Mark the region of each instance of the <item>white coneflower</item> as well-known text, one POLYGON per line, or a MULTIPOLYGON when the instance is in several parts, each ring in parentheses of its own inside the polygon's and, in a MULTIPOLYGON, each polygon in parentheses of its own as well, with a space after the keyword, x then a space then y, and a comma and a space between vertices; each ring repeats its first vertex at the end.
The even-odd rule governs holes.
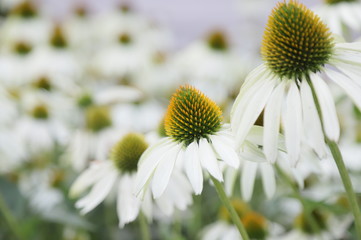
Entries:
POLYGON ((231 114, 231 123, 236 136, 236 142, 240 146, 256 119, 264 108, 264 126, 265 130, 263 143, 265 155, 270 162, 276 162, 278 135, 281 119, 285 136, 285 143, 289 159, 294 166, 299 161, 301 141, 304 137, 310 146, 315 150, 319 157, 326 157, 324 138, 320 120, 317 113, 311 87, 313 87, 318 98, 322 114, 322 119, 326 136, 333 141, 337 141, 340 133, 339 125, 334 104, 328 87, 320 73, 324 73, 347 92, 359 108, 361 108, 361 83, 358 78, 361 70, 358 66, 361 61, 360 57, 361 47, 359 43, 339 43, 335 42, 325 24, 323 24, 317 16, 303 5, 292 0, 288 2, 279 3, 270 16, 263 40, 262 53, 265 62, 249 74, 233 106, 231 114), (336 70, 329 68, 326 64, 333 66, 336 70))
POLYGON ((358 0, 324 0, 324 4, 315 8, 315 11, 320 17, 329 27, 331 31, 335 33, 340 35, 347 34, 345 27, 351 30, 360 32, 361 28, 361 18, 360 14, 361 10, 361 2, 358 0))
POLYGON ((165 129, 168 137, 166 137, 149 148, 143 155, 140 161, 135 192, 138 195, 145 191, 150 183, 154 198, 157 198, 161 196, 167 186, 175 165, 179 165, 183 167, 188 178, 196 194, 201 194, 203 187, 203 170, 205 170, 216 179, 223 182, 223 176, 220 168, 218 159, 222 160, 232 167, 238 167, 239 163, 239 159, 233 147, 232 137, 222 125, 222 113, 219 107, 210 99, 198 90, 189 85, 181 86, 172 97, 165 118, 165 129))
MULTIPOLYGON (((85 214, 93 209, 105 199, 114 188, 117 192, 117 212, 119 220, 119 226, 122 227, 126 224, 134 220, 139 215, 140 208, 150 220, 152 216, 152 207, 149 190, 142 202, 134 196, 133 191, 136 183, 135 181, 138 162, 148 145, 142 135, 133 133, 129 133, 113 146, 109 158, 110 160, 94 162, 89 168, 82 173, 74 183, 70 190, 70 195, 75 196, 92 186, 91 191, 85 196, 76 202, 76 207, 81 209, 81 213, 85 214)), ((190 194, 190 189, 187 191, 187 185, 183 186, 184 180, 177 178, 180 182, 174 182, 170 185, 173 189, 169 188, 165 198, 160 199, 161 203, 157 205, 167 214, 171 214, 175 206, 183 210, 191 203, 190 194), (174 189, 180 190, 176 193, 174 189), (176 185, 180 184, 181 189, 176 185)))

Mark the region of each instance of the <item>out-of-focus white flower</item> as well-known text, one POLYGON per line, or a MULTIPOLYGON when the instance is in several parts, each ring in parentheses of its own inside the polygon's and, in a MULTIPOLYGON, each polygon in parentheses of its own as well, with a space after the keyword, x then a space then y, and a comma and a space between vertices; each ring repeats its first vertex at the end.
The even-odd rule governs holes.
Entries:
POLYGON ((329 27, 332 32, 338 34, 342 36, 348 37, 349 32, 344 32, 350 30, 355 31, 359 33, 361 29, 361 18, 360 14, 361 10, 361 3, 357 0, 324 0, 323 4, 315 7, 314 10, 329 27), (349 29, 345 29, 346 26, 349 29))
MULTIPOLYGON (((90 193, 77 201, 76 206, 82 210, 80 211, 84 214, 90 211, 103 201, 112 190, 117 191, 117 210, 119 221, 119 226, 122 227, 126 224, 134 220, 139 215, 140 208, 150 220, 152 217, 152 206, 150 192, 145 194, 143 201, 135 197, 133 193, 135 185, 135 176, 139 159, 147 147, 147 144, 142 136, 138 134, 131 133, 126 135, 118 142, 112 148, 109 158, 110 160, 94 162, 88 169, 84 171, 74 183, 70 190, 70 196, 76 196, 92 185, 90 193)), ((191 189, 181 175, 178 175, 163 196, 160 198, 157 206, 167 214, 171 214, 175 207, 184 210, 191 202, 191 189)))

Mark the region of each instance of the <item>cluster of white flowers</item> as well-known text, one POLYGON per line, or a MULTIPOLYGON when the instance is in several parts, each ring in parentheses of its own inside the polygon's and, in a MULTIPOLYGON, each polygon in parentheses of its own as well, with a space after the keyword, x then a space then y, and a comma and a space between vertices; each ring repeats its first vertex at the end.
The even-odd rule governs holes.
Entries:
MULTIPOLYGON (((356 0, 327 0, 313 12, 297 0, 282 1, 271 12, 265 30, 261 49, 262 63, 257 67, 258 53, 248 53, 247 58, 241 56, 223 29, 215 29, 181 49, 174 50, 171 32, 139 14, 128 4, 120 4, 110 11, 92 12, 85 3, 75 3, 70 14, 59 20, 49 17, 37 1, 21 0, 15 2, 5 1, 6 16, 0 24, 0 184, 15 188, 34 216, 40 215, 42 221, 60 222, 64 225, 60 231, 65 239, 113 237, 113 233, 104 234, 94 226, 99 223, 112 224, 100 206, 114 210, 119 233, 138 240, 140 232, 131 228, 128 234, 126 225, 139 218, 143 239, 148 239, 146 225, 152 226, 150 235, 159 240, 162 234, 174 234, 169 239, 191 239, 195 238, 221 240, 248 239, 351 239, 360 236, 361 220, 354 192, 360 193, 361 169, 361 43, 354 39, 361 31, 361 3, 356 0), (219 207, 214 187, 225 206, 219 207), (349 171, 340 167, 344 162, 349 171)), ((17 237, 30 231, 16 227, 5 209, 4 219, 17 237)), ((0 189, 0 213, 6 208, 7 192, 0 189)), ((245 11, 250 17, 256 3, 247 2, 245 11)), ((0 229, 0 238, 8 234, 0 229)))

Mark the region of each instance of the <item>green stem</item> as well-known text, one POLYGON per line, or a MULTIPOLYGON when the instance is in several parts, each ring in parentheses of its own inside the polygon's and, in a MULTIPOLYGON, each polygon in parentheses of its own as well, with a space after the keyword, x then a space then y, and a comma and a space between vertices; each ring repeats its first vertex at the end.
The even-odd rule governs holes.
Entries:
POLYGON ((139 220, 141 232, 142 240, 151 240, 150 235, 149 229, 148 222, 145 216, 142 211, 140 211, 139 216, 139 220))
POLYGON ((305 216, 308 222, 309 222, 313 232, 316 233, 320 233, 321 231, 320 227, 315 218, 313 217, 312 212, 313 209, 309 209, 308 205, 305 200, 300 193, 299 190, 292 180, 284 172, 279 166, 275 165, 276 167, 276 169, 279 175, 283 180, 285 182, 290 186, 295 196, 300 202, 302 205, 304 210, 305 216))
POLYGON ((10 229, 17 239, 21 240, 22 238, 23 240, 19 227, 19 225, 9 209, 4 199, 0 192, 0 211, 2 214, 10 229))
POLYGON ((313 97, 316 107, 321 123, 326 142, 331 151, 333 157, 336 163, 343 184, 346 191, 347 197, 351 207, 352 213, 353 213, 358 237, 358 239, 361 239, 361 214, 360 209, 358 205, 356 195, 353 189, 352 183, 349 175, 345 166, 342 155, 336 142, 329 139, 325 132, 324 126, 321 109, 314 87, 309 77, 307 79, 309 85, 310 85, 313 97))
POLYGON ((235 210, 231 204, 231 203, 226 194, 222 185, 218 180, 211 176, 211 178, 217 191, 219 197, 222 202, 228 211, 231 216, 233 222, 236 226, 237 227, 239 232, 241 235, 243 240, 249 240, 249 237, 247 233, 245 228, 240 220, 240 218, 235 210))

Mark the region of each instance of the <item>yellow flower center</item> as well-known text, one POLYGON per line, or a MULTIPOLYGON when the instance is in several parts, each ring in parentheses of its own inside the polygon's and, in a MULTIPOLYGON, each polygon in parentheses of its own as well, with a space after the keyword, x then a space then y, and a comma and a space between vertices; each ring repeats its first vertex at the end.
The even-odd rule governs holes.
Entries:
POLYGON ((60 26, 56 26, 53 30, 52 37, 51 35, 50 41, 50 45, 56 48, 62 49, 67 47, 67 41, 65 37, 61 27, 60 26))
POLYGON ((110 113, 108 108, 104 106, 92 106, 88 108, 87 108, 85 113, 86 117, 86 124, 87 128, 95 132, 101 131, 102 130, 108 127, 112 124, 110 113))
MULTIPOLYGON (((241 218, 243 218, 247 213, 251 211, 250 207, 248 204, 241 200, 237 199, 233 199, 232 201, 231 199, 231 204, 236 211, 238 216, 241 218)), ((225 206, 221 206, 219 210, 219 218, 227 222, 232 223, 234 223, 233 222, 229 213, 225 206)))
POLYGON ((261 215, 257 213, 252 211, 253 212, 248 212, 241 220, 244 225, 246 230, 248 234, 251 239, 265 239, 265 238, 267 234, 267 229, 268 227, 266 219, 261 215))
POLYGON ((50 91, 52 87, 50 82, 48 78, 44 76, 40 78, 35 82, 34 82, 33 86, 36 88, 45 90, 50 91))
POLYGON ((173 94, 165 116, 165 130, 167 135, 176 141, 184 143, 186 146, 194 141, 198 141, 202 138, 208 138, 208 136, 217 132, 221 128, 222 112, 215 102, 214 102, 192 86, 186 85, 187 86, 182 86, 173 94))
POLYGON ((300 79, 304 76, 314 72, 318 72, 328 61, 332 53, 333 47, 333 39, 329 30, 326 25, 322 22, 318 16, 301 4, 293 0, 283 2, 278 4, 273 10, 269 18, 264 34, 261 51, 262 55, 268 66, 273 72, 281 77, 286 77, 292 79, 300 79))
POLYGON ((332 5, 332 4, 336 4, 344 2, 357 2, 357 0, 325 0, 326 3, 332 5))
POLYGON ((137 170, 137 165, 140 158, 144 151, 147 149, 148 145, 142 135, 134 133, 130 133, 125 136, 117 143, 113 147, 110 154, 110 158, 118 169, 125 172, 132 172, 137 170))
POLYGON ((127 45, 131 43, 132 41, 132 37, 127 33, 121 33, 118 37, 118 39, 119 43, 123 45, 127 45))
MULTIPOLYGON (((320 232, 315 232, 316 229, 313 228, 311 224, 308 220, 303 212, 296 217, 294 222, 295 226, 304 232, 310 234, 316 234, 320 232)), ((320 231, 326 229, 326 222, 327 218, 325 214, 317 210, 313 210, 311 214, 311 217, 314 219, 318 226, 318 228, 320 231)))
POLYGON ((11 15, 14 15, 19 16, 23 18, 32 18, 37 16, 37 11, 35 6, 29 1, 23 1, 23 2, 13 8, 11 12, 11 15))
POLYGON ((43 104, 38 104, 40 105, 36 105, 32 110, 32 113, 31 113, 34 118, 42 120, 40 119, 47 119, 49 116, 49 114, 47 106, 43 104))
POLYGON ((214 50, 220 51, 224 51, 228 49, 228 43, 226 38, 223 32, 219 31, 213 31, 208 37, 207 41, 210 48, 214 50))
POLYGON ((17 42, 14 46, 13 48, 14 52, 20 55, 26 55, 31 52, 32 48, 33 47, 29 44, 25 42, 17 42))

